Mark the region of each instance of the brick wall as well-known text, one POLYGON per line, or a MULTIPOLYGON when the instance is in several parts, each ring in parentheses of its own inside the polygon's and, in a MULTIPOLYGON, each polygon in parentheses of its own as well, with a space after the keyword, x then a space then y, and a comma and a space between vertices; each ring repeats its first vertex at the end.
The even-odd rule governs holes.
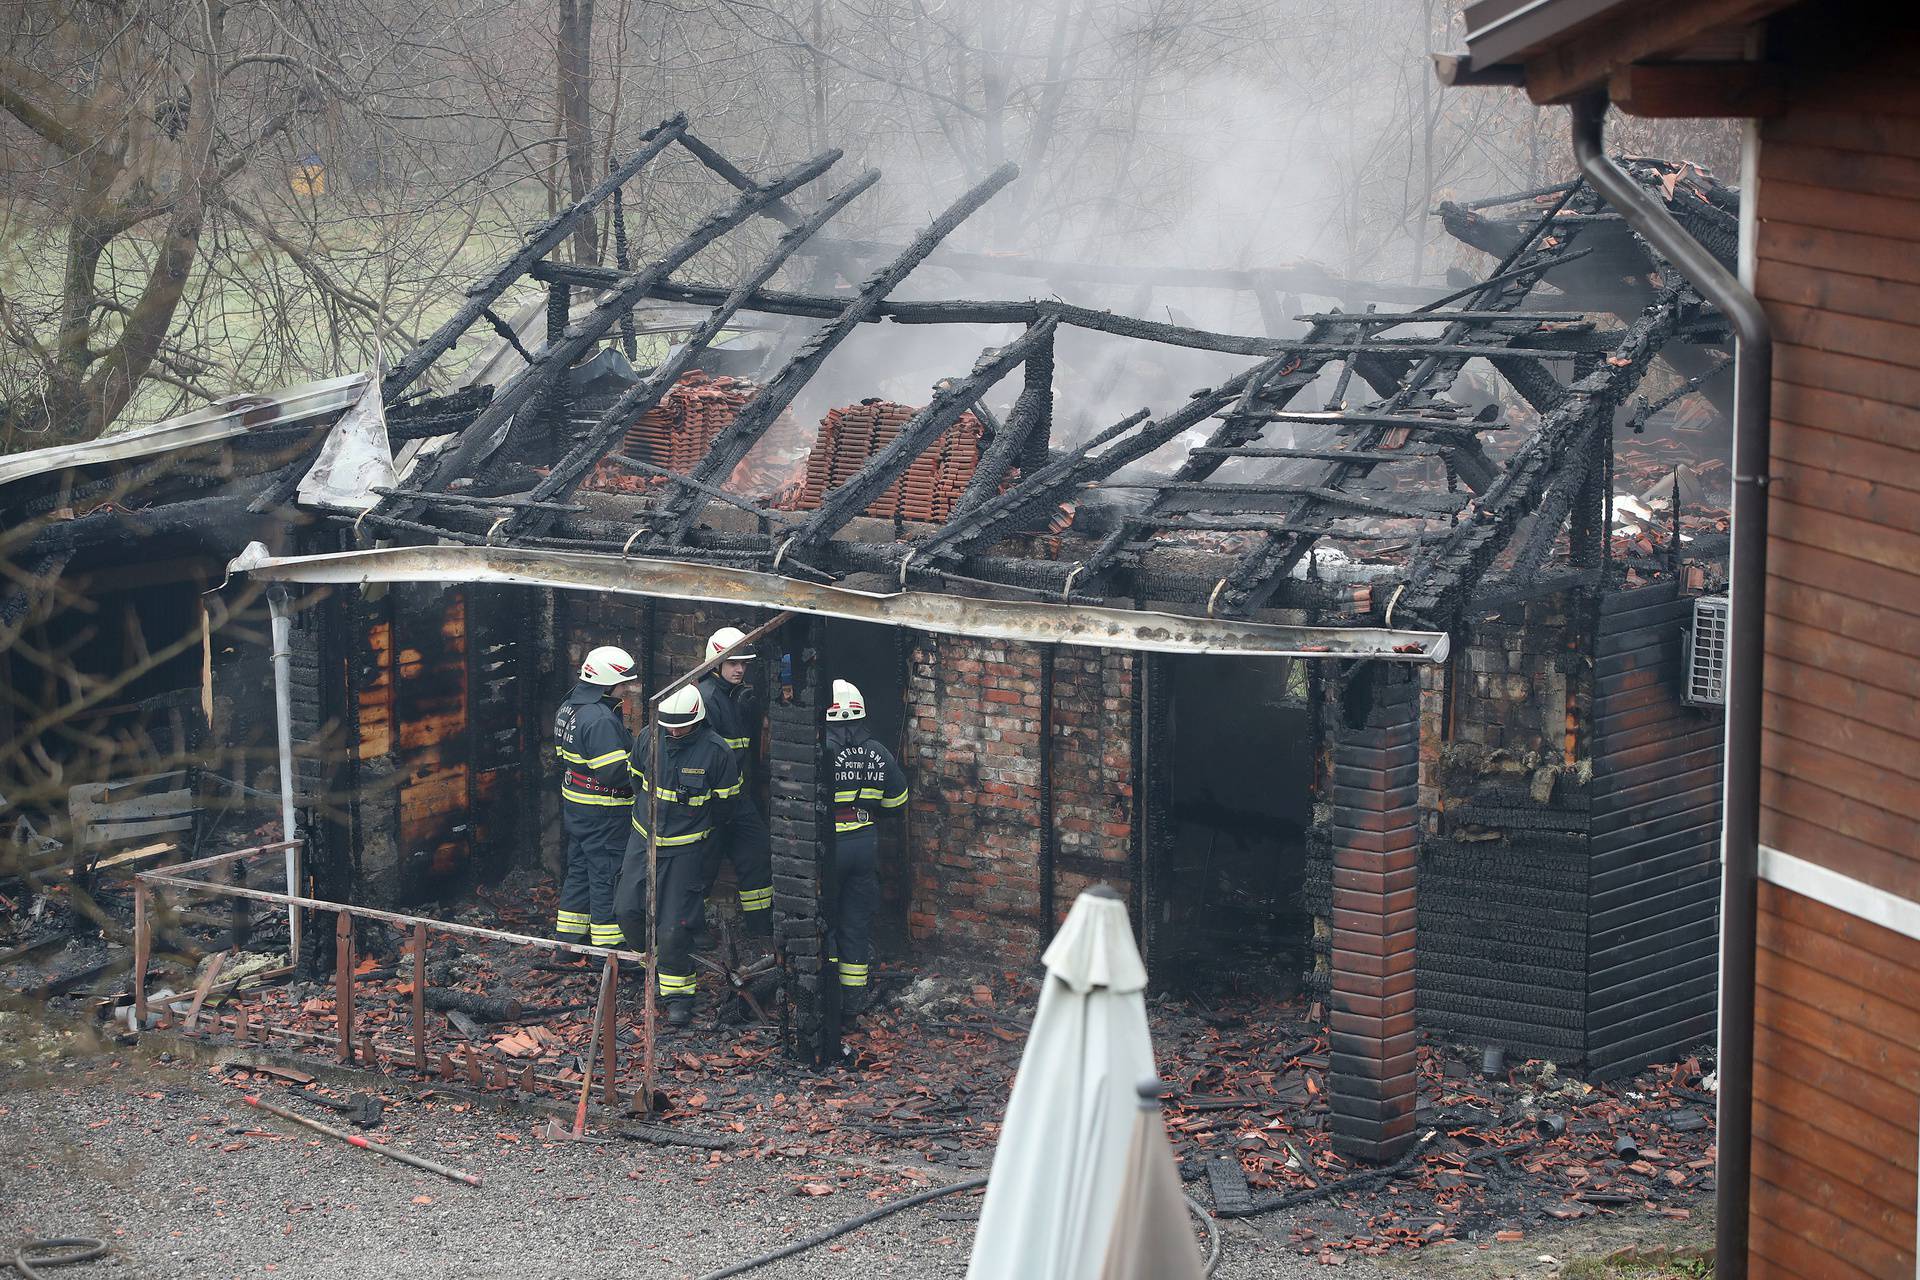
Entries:
MULTIPOLYGON (((912 657, 906 766, 915 789, 911 813, 912 899, 908 927, 915 942, 1019 961, 1039 948, 1043 832, 1041 828, 1040 748, 1043 647, 955 637, 927 637, 912 657)), ((1058 842, 1054 902, 1061 917, 1081 890, 1102 879, 1128 892, 1133 806, 1131 779, 1132 655, 1062 647, 1054 657, 1052 795, 1058 842)))

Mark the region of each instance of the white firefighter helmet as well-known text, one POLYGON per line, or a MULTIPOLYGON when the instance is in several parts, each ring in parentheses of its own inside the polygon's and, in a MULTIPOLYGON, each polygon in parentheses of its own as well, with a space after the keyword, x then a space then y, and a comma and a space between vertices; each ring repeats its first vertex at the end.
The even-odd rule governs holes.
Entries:
POLYGON ((698 689, 692 685, 686 685, 667 696, 660 705, 657 720, 663 727, 678 728, 697 724, 705 718, 704 703, 698 689))
POLYGON ((832 685, 832 698, 826 713, 827 721, 847 721, 863 719, 865 715, 864 698, 859 688, 849 681, 835 678, 832 685))
MULTIPOLYGON (((706 655, 707 659, 711 660, 745 639, 745 633, 737 628, 728 625, 716 631, 709 637, 706 655)), ((733 652, 728 657, 729 661, 755 659, 758 655, 752 652, 733 652)))
POLYGON ((580 669, 579 678, 586 683, 603 686, 616 686, 630 681, 635 678, 632 674, 634 659, 625 649, 611 645, 594 648, 587 656, 580 669))

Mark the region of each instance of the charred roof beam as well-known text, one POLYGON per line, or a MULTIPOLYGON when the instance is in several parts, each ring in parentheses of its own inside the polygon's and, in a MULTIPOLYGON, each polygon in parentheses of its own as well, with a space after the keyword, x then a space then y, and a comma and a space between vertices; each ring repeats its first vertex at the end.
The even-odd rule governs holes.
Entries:
POLYGON ((1597 435, 1611 429, 1614 408, 1634 390, 1664 343, 1673 337, 1686 305, 1682 290, 1669 286, 1630 328, 1620 348, 1574 385, 1545 417, 1529 442, 1507 467, 1493 491, 1478 500, 1475 511, 1413 565, 1406 580, 1403 604, 1408 616, 1436 619, 1455 616, 1470 603, 1480 578, 1508 542, 1521 519, 1539 508, 1550 487, 1563 478, 1567 456, 1597 435))
POLYGON ((641 171, 656 156, 686 131, 688 119, 679 113, 642 135, 642 146, 581 199, 532 231, 523 246, 493 273, 469 288, 466 301, 436 331, 404 356, 382 381, 382 397, 390 403, 457 342, 469 327, 489 311, 493 303, 538 261, 570 237, 576 223, 641 171))
POLYGON ((1057 322, 1045 318, 1007 346, 984 352, 967 378, 938 387, 927 404, 902 425, 896 438, 874 453, 856 473, 824 496, 818 508, 794 537, 801 554, 821 544, 862 511, 890 485, 900 479, 917 458, 965 413, 970 405, 1035 352, 1051 341, 1057 322))
MULTIPOLYGON (((1511 311, 1555 265, 1563 265, 1567 255, 1534 251, 1534 247, 1554 224, 1558 216, 1584 185, 1572 184, 1518 239, 1511 249, 1477 290, 1468 291, 1465 311, 1511 311)), ((1256 549, 1243 558, 1226 584, 1223 603, 1229 610, 1244 613, 1260 608, 1311 548, 1318 535, 1311 533, 1267 535, 1256 549)), ((1391 414, 1431 398, 1452 384, 1464 363, 1463 357, 1435 352, 1421 361, 1401 389, 1379 406, 1382 414, 1391 414)), ((1338 489, 1370 472, 1371 464, 1363 462, 1328 463, 1320 479, 1320 487, 1338 489)), ((1323 513, 1319 499, 1306 496, 1288 516, 1292 523, 1315 524, 1323 513)), ((1361 451, 1377 450, 1393 429, 1371 425, 1361 430, 1356 443, 1361 451)), ((1456 343, 1474 328, 1471 320, 1458 320, 1448 323, 1440 346, 1456 343)), ((1492 354, 1483 348, 1477 354, 1492 354)))
MULTIPOLYGON (((623 438, 630 424, 653 409, 741 308, 748 297, 765 284, 803 243, 880 179, 879 170, 868 169, 827 201, 819 210, 791 226, 759 264, 743 278, 702 323, 649 376, 628 389, 602 413, 584 440, 578 443, 534 489, 535 500, 565 500, 601 459, 623 438)), ((508 537, 535 531, 542 518, 529 511, 514 518, 504 530, 508 537)), ((666 473, 671 480, 680 481, 681 477, 666 473)))
MULTIPOLYGON (((565 377, 570 366, 616 326, 620 316, 674 270, 745 221, 764 204, 788 194, 820 176, 838 160, 842 153, 831 149, 799 165, 769 185, 743 195, 729 207, 714 213, 645 270, 627 278, 584 319, 568 327, 560 341, 542 346, 533 365, 501 389, 460 438, 438 461, 431 476, 412 488, 428 492, 437 491, 453 478, 464 475, 503 438, 513 417, 555 379, 565 377)), ((404 509, 393 514, 410 517, 412 511, 404 509)))
MULTIPOLYGON (((1018 175, 1017 166, 1003 165, 956 200, 894 260, 874 275, 825 328, 813 335, 716 437, 690 476, 704 484, 716 484, 733 470, 822 365, 828 356, 948 235, 1018 175)), ((705 494, 684 486, 663 500, 658 516, 658 542, 669 546, 684 540, 697 521, 708 500, 705 494)))

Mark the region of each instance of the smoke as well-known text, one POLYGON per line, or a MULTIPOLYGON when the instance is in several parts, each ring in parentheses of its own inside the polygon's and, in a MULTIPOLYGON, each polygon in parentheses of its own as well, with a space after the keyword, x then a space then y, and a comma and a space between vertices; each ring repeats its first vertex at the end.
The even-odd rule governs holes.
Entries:
MULTIPOLYGON (((1408 283, 1433 172, 1432 150, 1446 139, 1424 126, 1439 91, 1424 60, 1438 0, 1374 0, 1364 5, 1302 0, 1250 5, 1230 0, 1061 0, 1018 8, 1008 0, 984 0, 945 13, 937 29, 906 6, 861 9, 870 23, 888 19, 928 45, 923 95, 844 73, 831 84, 840 144, 853 162, 882 169, 882 185, 846 217, 837 232, 901 244, 1000 158, 1022 162, 1022 176, 945 242, 960 251, 1137 268, 1261 272, 1306 267, 1312 275, 1408 283), (973 61, 938 59, 942 40, 967 49, 973 61)), ((944 268, 936 256, 895 291, 896 298, 1045 298, 1228 333, 1295 337, 1307 327, 1293 316, 1363 301, 1364 288, 1341 298, 1282 282, 1262 304, 1250 289, 1076 278, 1072 273, 1000 274, 944 268)), ((1071 444, 1145 405, 1161 415, 1248 366, 1249 360, 1063 328, 1057 348, 1055 444, 1071 444)), ((1011 328, 867 325, 838 349, 795 406, 810 423, 831 407, 874 395, 922 404, 936 380, 966 374, 981 347, 1010 339, 1011 328)), ((851 64, 881 46, 849 7, 831 22, 836 58, 851 64)), ((1483 153, 1475 149, 1441 162, 1438 177, 1461 182, 1483 153)), ((986 398, 1002 414, 1019 390, 1016 373, 986 398)), ((805 322, 789 332, 782 355, 815 326, 805 322)), ((1169 465, 1183 450, 1176 444, 1152 464, 1169 465)))

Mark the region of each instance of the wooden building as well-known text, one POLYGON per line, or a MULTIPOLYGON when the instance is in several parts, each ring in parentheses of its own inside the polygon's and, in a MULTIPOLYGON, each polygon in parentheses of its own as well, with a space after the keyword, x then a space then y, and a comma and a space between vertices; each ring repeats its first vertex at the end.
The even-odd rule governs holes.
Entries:
MULTIPOLYGON (((1916 1153, 1920 1151, 1920 599, 1920 20, 1911 6, 1771 0, 1484 0, 1466 7, 1467 56, 1439 58, 1441 77, 1457 85, 1521 85, 1537 104, 1563 103, 1603 91, 1624 111, 1661 116, 1750 117, 1743 178, 1742 281, 1760 301, 1774 341, 1764 559, 1763 661, 1757 730, 1745 744, 1730 716, 1727 876, 1744 861, 1758 876, 1754 896, 1724 903, 1729 948, 1743 946, 1735 912, 1754 912, 1753 955, 1723 954, 1722 971, 1742 979, 1723 993, 1723 1094, 1720 1276, 1893 1277, 1916 1275, 1916 1153), (1737 771, 1757 753, 1758 779, 1739 846, 1737 771), (1751 1007, 1751 1099, 1740 1084, 1751 1007)), ((1735 628, 1743 626, 1736 529, 1735 628)))

